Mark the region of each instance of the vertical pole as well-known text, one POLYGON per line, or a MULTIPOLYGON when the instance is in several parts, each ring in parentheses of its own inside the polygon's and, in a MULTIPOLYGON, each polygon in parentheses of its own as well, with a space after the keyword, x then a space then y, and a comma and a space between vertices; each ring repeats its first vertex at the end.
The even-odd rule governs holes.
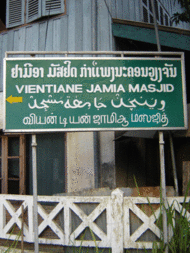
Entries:
MULTIPOLYGON (((159 141, 160 159, 160 167, 161 185, 161 190, 162 206, 163 224, 163 236, 164 244, 167 245, 168 241, 167 224, 167 215, 166 210, 167 206, 166 191, 166 187, 165 170, 165 166, 164 149, 164 136, 162 131, 160 131, 159 134, 159 141)), ((168 251, 168 248, 166 245, 165 253, 169 252, 168 251)))
MULTIPOLYGON (((162 206, 163 222, 163 234, 164 244, 167 245, 168 241, 167 224, 167 215, 166 210, 165 208, 167 207, 166 190, 166 185, 165 172, 165 168, 164 149, 164 139, 163 132, 161 131, 159 131, 159 140, 160 158, 160 172, 161 182, 162 200, 162 204, 165 206, 162 206)), ((160 53, 161 51, 161 47, 159 37, 157 21, 155 9, 154 0, 151 0, 151 3, 153 11, 154 24, 156 37, 157 44, 157 48, 160 53)), ((166 246, 165 252, 166 253, 168 252, 168 246, 166 246)))
MULTIPOLYGON (((100 185, 100 183, 98 179, 99 175, 99 171, 98 168, 100 168, 99 151, 99 132, 95 132, 97 131, 93 132, 93 138, 94 146, 93 144, 94 152, 94 169, 95 177, 94 182, 95 188, 98 188, 100 185)), ((97 1, 92 1, 92 51, 97 51, 97 1)))
POLYGON ((37 162, 36 153, 37 155, 36 148, 37 150, 36 136, 34 133, 32 136, 32 160, 33 178, 33 222, 34 226, 33 231, 34 229, 34 241, 35 253, 37 253, 39 252, 38 235, 38 218, 37 201, 37 162))
POLYGON ((178 186, 177 173, 175 158, 174 150, 174 146, 172 136, 170 132, 169 135, 170 143, 171 155, 172 161, 173 175, 174 179, 175 193, 176 196, 179 196, 179 190, 178 186))

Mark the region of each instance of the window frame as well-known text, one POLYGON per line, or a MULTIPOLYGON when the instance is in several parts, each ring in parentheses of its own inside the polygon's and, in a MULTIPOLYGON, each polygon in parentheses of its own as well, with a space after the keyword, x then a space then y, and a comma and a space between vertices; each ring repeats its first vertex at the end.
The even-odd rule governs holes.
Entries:
MULTIPOLYGON (((171 26, 170 17, 170 15, 169 14, 160 1, 156 0, 155 1, 155 10, 156 14, 157 22, 159 25, 170 26, 171 26), (168 19, 168 23, 167 25, 166 19, 166 15, 168 19)), ((151 22, 153 15, 153 11, 151 5, 151 1, 149 0, 146 1, 146 5, 145 2, 142 0, 141 0, 142 16, 142 22, 149 23, 153 24, 152 23, 154 22, 151 22), (146 9, 147 17, 147 22, 144 14, 144 9, 146 9)))
POLYGON ((6 0, 6 28, 9 28, 21 25, 25 24, 24 23, 25 10, 24 3, 25 0, 17 0, 17 5, 18 7, 18 4, 21 4, 21 10, 19 14, 18 13, 18 9, 14 8, 13 3, 13 1, 15 1, 16 2, 15 0, 11 0, 6 0), (18 15, 20 15, 20 21, 17 21, 16 22, 15 14, 17 10, 17 20, 18 20, 18 15), (15 19, 15 22, 11 22, 11 20, 15 19))
POLYGON ((64 14, 66 8, 65 7, 65 0, 14 0, 7 0, 6 9, 6 28, 10 28, 25 24, 27 24, 33 21, 37 20, 42 17, 56 15, 60 14, 64 14), (13 7, 13 2, 15 5, 15 1, 19 1, 19 4, 21 4, 21 10, 19 14, 18 16, 17 9, 13 7), (16 17, 21 19, 21 21, 17 22, 16 21, 16 17), (10 22, 12 18, 13 21, 15 17, 15 22, 10 22), (47 6, 51 6, 49 10, 48 11, 47 6))
POLYGON ((41 0, 37 0, 36 2, 37 6, 36 4, 36 9, 35 11, 31 8, 34 7, 34 2, 35 4, 34 0, 25 0, 26 12, 25 23, 29 23, 35 20, 36 20, 42 16, 41 13, 42 13, 41 6, 41 0), (30 4, 32 4, 33 3, 32 7, 30 4))
POLYGON ((4 194, 9 194, 9 189, 8 185, 10 181, 19 181, 19 188, 18 190, 19 194, 26 194, 26 186, 25 182, 26 178, 26 164, 25 160, 26 156, 25 152, 26 148, 26 144, 25 135, 21 134, 23 135, 2 135, 0 136, 1 140, 1 157, 0 155, 1 163, 1 179, 0 177, 1 183, 1 193, 4 194), (19 163, 19 177, 17 178, 13 178, 9 177, 9 168, 8 163, 10 159, 18 159, 19 163), (19 138, 19 154, 18 156, 10 155, 9 152, 9 138, 15 138, 13 137, 19 138))

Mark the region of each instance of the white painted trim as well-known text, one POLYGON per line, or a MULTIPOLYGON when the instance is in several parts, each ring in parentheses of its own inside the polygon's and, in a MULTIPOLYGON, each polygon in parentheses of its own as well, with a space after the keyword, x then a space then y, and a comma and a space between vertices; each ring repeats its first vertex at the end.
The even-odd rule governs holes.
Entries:
MULTIPOLYGON (((48 225, 57 236, 59 239, 53 239, 46 237, 39 239, 39 243, 66 246, 81 246, 81 240, 76 240, 86 227, 89 227, 93 233, 97 235, 101 240, 96 242, 98 247, 107 248, 112 248, 112 252, 117 253, 122 253, 126 249, 132 248, 137 249, 152 249, 152 242, 142 241, 138 242, 138 238, 149 229, 159 238, 161 232, 155 224, 155 220, 160 216, 160 198, 150 197, 151 198, 141 197, 124 197, 123 192, 119 189, 117 189, 112 192, 111 196, 38 196, 38 212, 41 217, 43 217, 43 220, 39 226, 39 233, 43 232, 48 225), (135 216, 141 220, 143 224, 135 230, 135 232, 131 234, 130 221, 130 214, 131 210, 135 216), (147 204, 157 204, 158 208, 153 215, 148 215, 139 208, 139 205, 145 206, 147 204), (80 203, 97 204, 97 207, 88 215, 76 204, 80 203), (101 229, 95 222, 97 218, 106 210, 106 232, 101 229), (72 231, 71 232, 72 222, 72 212, 81 219, 81 224, 72 231), (54 219, 60 212, 64 212, 62 218, 64 221, 61 226, 54 219), (58 203, 50 212, 46 212, 46 206, 50 206, 51 203, 58 203)), ((21 205, 17 210, 11 202, 11 200, 21 201, 25 211, 28 210, 28 223, 24 223, 24 242, 34 243, 33 222, 33 197, 24 195, 6 195, 0 194, 0 239, 16 240, 16 236, 9 233, 8 232, 14 223, 21 228, 21 205), (6 222, 6 212, 8 212, 12 218, 6 222)), ((190 197, 168 197, 167 199, 169 206, 179 212, 182 210, 182 202, 190 202, 190 197)), ((87 247, 95 247, 95 243, 93 240, 83 240, 82 246, 87 247)), ((184 210, 184 215, 190 221, 190 213, 186 210, 184 210)))

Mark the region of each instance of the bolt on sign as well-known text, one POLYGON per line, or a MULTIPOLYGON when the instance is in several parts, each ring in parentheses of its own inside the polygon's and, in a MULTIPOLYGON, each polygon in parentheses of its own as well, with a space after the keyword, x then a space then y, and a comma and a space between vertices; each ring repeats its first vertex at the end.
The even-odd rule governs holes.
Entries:
POLYGON ((75 131, 118 130, 138 130, 143 129, 152 130, 187 129, 186 90, 185 92, 183 61, 178 58, 100 58, 63 58, 6 58, 4 61, 4 92, 5 96, 4 103, 5 116, 4 125, 4 130, 8 132, 75 131))

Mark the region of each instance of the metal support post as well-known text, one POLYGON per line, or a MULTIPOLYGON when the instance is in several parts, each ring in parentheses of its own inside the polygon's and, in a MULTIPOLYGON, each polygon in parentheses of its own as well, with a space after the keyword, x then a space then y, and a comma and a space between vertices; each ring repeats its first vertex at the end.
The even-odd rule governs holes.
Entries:
POLYGON ((177 173, 175 158, 174 148, 173 139, 171 133, 169 133, 170 144, 171 154, 172 161, 173 175, 174 179, 175 193, 176 196, 179 196, 179 190, 178 186, 177 173))
MULTIPOLYGON (((167 216, 166 209, 167 205, 166 192, 166 186, 165 171, 165 167, 164 148, 164 136, 162 131, 160 131, 159 134, 159 140, 160 158, 160 171, 161 185, 162 201, 162 205, 163 223, 163 234, 164 244, 167 245, 168 243, 167 223, 167 216)), ((160 53, 161 51, 161 47, 159 37, 157 21, 155 9, 154 0, 151 0, 151 3, 153 11, 154 25, 156 37, 157 44, 157 48, 160 53)), ((166 246, 165 253, 168 253, 168 246, 166 246)))
MULTIPOLYGON (((160 131, 159 134, 159 141, 160 159, 160 165, 161 189, 162 206, 163 224, 163 234, 164 244, 167 245, 168 241, 167 224, 167 215, 166 210, 167 206, 166 189, 165 169, 165 165, 164 148, 164 136, 162 131, 160 131)), ((166 245, 165 253, 169 252, 168 251, 168 248, 166 245)))
POLYGON ((36 136, 34 133, 32 136, 32 160, 33 178, 33 219, 34 229, 34 239, 35 253, 37 253, 39 252, 38 235, 38 218, 37 201, 37 154, 37 149, 36 136))

